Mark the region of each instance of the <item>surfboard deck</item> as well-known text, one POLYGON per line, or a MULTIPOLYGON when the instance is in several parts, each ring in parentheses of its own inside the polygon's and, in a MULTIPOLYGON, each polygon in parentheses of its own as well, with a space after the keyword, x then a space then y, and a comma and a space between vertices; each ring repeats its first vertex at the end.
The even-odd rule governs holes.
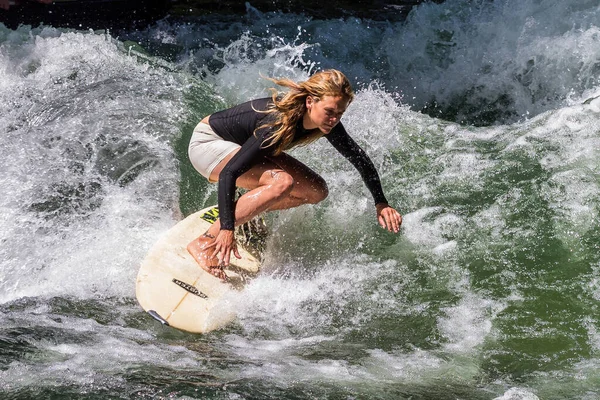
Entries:
POLYGON ((136 285, 136 297, 143 309, 162 323, 181 330, 196 333, 205 333, 223 327, 232 321, 236 316, 231 307, 227 307, 225 296, 232 291, 242 288, 247 276, 257 275, 260 268, 260 261, 237 243, 242 260, 231 256, 231 266, 225 269, 230 281, 225 283, 202 269, 187 251, 187 244, 205 232, 218 217, 218 207, 211 206, 190 215, 175 225, 160 238, 148 252, 139 269, 136 285))

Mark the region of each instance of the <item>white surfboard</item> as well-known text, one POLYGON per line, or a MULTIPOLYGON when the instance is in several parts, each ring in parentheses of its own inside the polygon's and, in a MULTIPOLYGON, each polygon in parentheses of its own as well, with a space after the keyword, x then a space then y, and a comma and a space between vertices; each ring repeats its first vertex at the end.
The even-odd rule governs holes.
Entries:
POLYGON ((225 326, 234 319, 235 313, 225 303, 225 295, 243 286, 246 276, 258 273, 261 263, 238 243, 238 248, 243 259, 238 259, 232 255, 231 260, 231 267, 227 267, 225 271, 229 278, 229 282, 224 282, 205 271, 200 267, 186 249, 188 243, 205 232, 218 217, 218 209, 214 206, 194 213, 178 223, 159 239, 150 250, 142 263, 137 277, 136 296, 140 304, 149 314, 162 323, 188 332, 205 333, 225 326))

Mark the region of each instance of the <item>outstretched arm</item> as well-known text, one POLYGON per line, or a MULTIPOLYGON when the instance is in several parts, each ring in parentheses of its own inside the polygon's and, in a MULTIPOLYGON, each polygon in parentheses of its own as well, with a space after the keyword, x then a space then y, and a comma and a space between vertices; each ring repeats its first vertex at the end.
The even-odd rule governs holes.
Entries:
POLYGON ((358 171, 374 199, 376 206, 378 222, 383 228, 396 233, 399 231, 402 221, 402 216, 393 208, 388 203, 383 192, 380 179, 376 169, 373 163, 361 147, 349 136, 340 122, 330 133, 325 136, 328 140, 345 158, 349 160, 358 171))

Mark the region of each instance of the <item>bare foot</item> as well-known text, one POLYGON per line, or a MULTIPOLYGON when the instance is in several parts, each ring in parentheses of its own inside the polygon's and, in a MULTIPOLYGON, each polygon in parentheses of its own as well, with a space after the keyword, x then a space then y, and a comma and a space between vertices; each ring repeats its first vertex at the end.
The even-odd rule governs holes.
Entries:
POLYGON ((214 276, 226 282, 228 278, 224 271, 222 266, 219 265, 219 261, 217 257, 212 257, 209 255, 213 252, 213 248, 205 248, 214 241, 213 237, 203 235, 188 244, 187 249, 188 251, 200 266, 204 270, 214 276))

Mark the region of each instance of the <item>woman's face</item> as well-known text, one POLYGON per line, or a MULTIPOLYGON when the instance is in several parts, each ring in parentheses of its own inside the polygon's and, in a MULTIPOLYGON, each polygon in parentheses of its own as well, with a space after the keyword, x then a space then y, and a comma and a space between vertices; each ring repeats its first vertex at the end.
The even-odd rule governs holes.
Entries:
POLYGON ((342 116, 349 104, 349 100, 342 96, 324 96, 320 99, 312 96, 307 96, 306 103, 307 111, 304 116, 303 125, 305 129, 313 129, 317 128, 327 135, 340 121, 341 116, 342 116))

